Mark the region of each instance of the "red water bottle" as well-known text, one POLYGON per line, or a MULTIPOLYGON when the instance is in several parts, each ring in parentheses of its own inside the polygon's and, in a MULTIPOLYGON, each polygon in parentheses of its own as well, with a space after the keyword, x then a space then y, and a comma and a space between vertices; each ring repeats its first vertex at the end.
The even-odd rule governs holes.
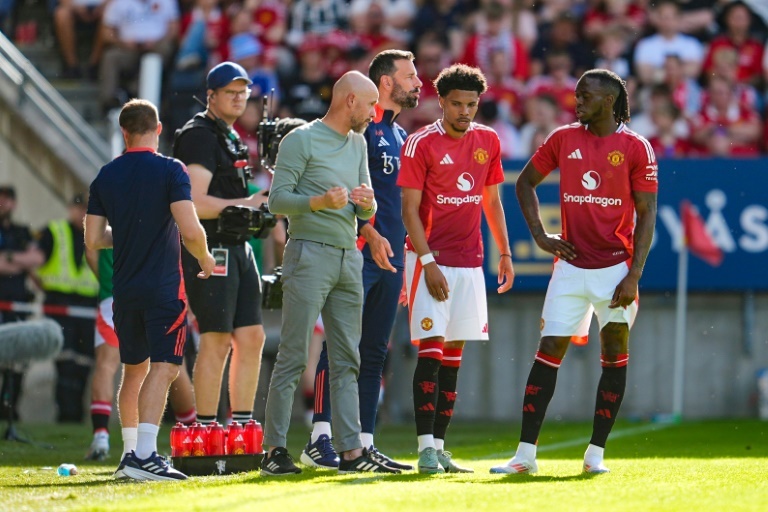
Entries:
POLYGON ((229 426, 228 432, 227 453, 230 455, 240 455, 245 454, 245 439, 243 427, 239 422, 233 421, 229 426))
POLYGON ((192 446, 192 456, 205 456, 207 449, 207 428, 199 423, 195 423, 191 430, 192 446))
POLYGON ((192 427, 186 427, 182 432, 181 450, 180 457, 188 457, 192 455, 192 427))
POLYGON ((224 455, 225 451, 224 428, 216 422, 213 422, 208 429, 208 436, 207 455, 224 455))
POLYGON ((170 439, 171 449, 171 457, 178 457, 182 456, 183 450, 183 445, 184 439, 187 434, 187 427, 179 422, 171 429, 170 439))
POLYGON ((263 445, 263 430, 261 424, 251 418, 244 428, 245 436, 245 453, 250 454, 260 454, 263 450, 262 443, 263 445))

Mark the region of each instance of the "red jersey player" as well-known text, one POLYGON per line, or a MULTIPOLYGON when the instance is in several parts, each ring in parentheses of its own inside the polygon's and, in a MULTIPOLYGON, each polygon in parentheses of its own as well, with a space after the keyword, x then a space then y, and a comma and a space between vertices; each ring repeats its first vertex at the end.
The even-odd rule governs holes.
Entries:
POLYGON ((583 74, 575 90, 577 123, 555 129, 526 165, 517 181, 516 190, 523 214, 537 245, 557 258, 542 312, 540 342, 524 393, 521 437, 515 456, 505 464, 491 469, 491 473, 533 473, 537 471, 536 445, 547 407, 554 392, 558 369, 573 337, 586 337, 593 312, 597 315, 600 327, 602 375, 598 385, 592 436, 584 458, 583 471, 591 473, 608 472, 603 462, 604 448, 625 392, 629 332, 637 312, 638 283, 651 245, 657 206, 657 163, 649 141, 625 127, 630 116, 625 82, 613 72, 603 69, 593 69, 583 74), (543 229, 535 187, 555 168, 560 168, 560 195, 563 235, 549 234, 543 229))
POLYGON ((498 188, 503 179, 499 137, 491 128, 472 122, 478 108, 480 95, 486 91, 486 79, 479 69, 459 64, 443 70, 434 81, 443 115, 442 119, 424 127, 408 137, 401 151, 401 168, 397 183, 401 187, 403 220, 408 234, 406 242, 406 284, 409 305, 411 338, 419 341, 419 354, 413 384, 419 455, 418 468, 420 473, 473 472, 452 462, 450 452, 444 450, 445 434, 453 412, 458 374, 464 342, 469 339, 488 340, 488 325, 484 278, 482 270, 483 252, 480 224, 482 209, 501 255, 498 267, 499 294, 511 289, 514 274, 506 225, 498 188))

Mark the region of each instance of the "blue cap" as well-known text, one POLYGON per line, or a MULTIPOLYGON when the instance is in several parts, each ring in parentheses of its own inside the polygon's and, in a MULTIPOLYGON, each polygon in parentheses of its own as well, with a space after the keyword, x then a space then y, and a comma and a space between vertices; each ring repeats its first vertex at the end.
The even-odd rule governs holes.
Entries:
POLYGON ((207 89, 218 89, 226 86, 235 80, 244 80, 249 85, 253 83, 249 78, 247 73, 243 67, 238 64, 231 62, 224 62, 219 64, 210 70, 207 76, 207 89))
POLYGON ((262 47, 257 38, 253 35, 249 33, 240 33, 231 37, 229 43, 230 56, 233 60, 238 61, 249 57, 262 55, 262 47))

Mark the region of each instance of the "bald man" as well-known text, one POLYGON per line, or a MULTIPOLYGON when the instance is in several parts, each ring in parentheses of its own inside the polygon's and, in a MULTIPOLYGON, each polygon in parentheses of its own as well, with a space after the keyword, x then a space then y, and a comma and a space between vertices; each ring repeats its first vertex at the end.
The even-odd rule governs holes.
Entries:
POLYGON ((400 473, 371 458, 361 447, 357 380, 360 362, 358 348, 362 326, 362 255, 356 247, 357 227, 355 218, 370 219, 377 210, 368 170, 366 144, 362 134, 375 115, 378 91, 373 82, 361 73, 355 71, 344 74, 334 85, 330 109, 324 117, 293 130, 280 143, 269 200, 270 212, 288 216, 290 239, 285 249, 283 264, 283 303, 281 337, 267 400, 264 444, 268 447, 268 453, 262 462, 261 475, 278 476, 301 472, 285 448, 295 390, 307 362, 308 346, 318 315, 322 313, 327 339, 330 367, 331 408, 337 449, 340 454, 339 473, 365 472, 400 473))

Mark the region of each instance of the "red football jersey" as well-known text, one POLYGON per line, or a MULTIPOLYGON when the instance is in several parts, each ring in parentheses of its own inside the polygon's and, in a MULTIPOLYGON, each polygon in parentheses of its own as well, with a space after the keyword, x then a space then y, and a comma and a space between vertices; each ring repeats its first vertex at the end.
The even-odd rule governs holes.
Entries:
MULTIPOLYGON (((422 190, 422 197, 419 214, 425 230, 429 246, 438 264, 447 266, 471 268, 481 266, 483 261, 483 247, 480 227, 482 206, 482 196, 484 187, 501 183, 504 178, 500 155, 500 144, 498 136, 494 129, 474 122, 461 138, 455 139, 447 134, 439 120, 422 128, 409 136, 401 150, 401 164, 397 186, 422 190)), ((407 250, 415 250, 407 236, 406 244, 407 250)))
POLYGON ((657 174, 658 167, 652 147, 645 138, 631 131, 623 124, 610 136, 598 137, 581 124, 575 123, 554 129, 532 157, 532 162, 537 171, 546 175, 556 168, 560 168, 560 194, 563 237, 575 246, 577 257, 569 262, 575 266, 588 269, 608 267, 632 258, 635 210, 632 191, 658 192, 657 174))

